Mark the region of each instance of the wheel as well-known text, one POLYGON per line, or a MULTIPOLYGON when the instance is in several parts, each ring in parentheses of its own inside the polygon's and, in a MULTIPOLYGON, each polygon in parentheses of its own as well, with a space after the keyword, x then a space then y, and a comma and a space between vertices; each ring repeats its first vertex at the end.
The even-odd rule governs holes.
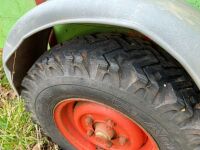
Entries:
POLYGON ((130 37, 122 34, 97 34, 77 38, 56 46, 39 58, 29 71, 22 83, 22 90, 21 95, 25 99, 27 110, 31 112, 34 121, 40 125, 46 134, 62 148, 69 150, 73 149, 84 150, 102 149, 121 150, 185 150, 200 149, 200 134, 198 100, 198 91, 192 81, 179 64, 166 54, 161 49, 147 41, 137 38, 130 37))

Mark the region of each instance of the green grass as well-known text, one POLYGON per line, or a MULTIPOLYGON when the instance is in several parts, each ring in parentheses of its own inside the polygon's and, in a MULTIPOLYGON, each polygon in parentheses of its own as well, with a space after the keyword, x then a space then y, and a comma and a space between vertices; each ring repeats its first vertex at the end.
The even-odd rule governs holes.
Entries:
POLYGON ((16 99, 10 100, 7 99, 3 100, 3 106, 0 110, 0 135, 1 133, 0 140, 0 144, 2 148, 6 150, 17 149, 31 149, 38 141, 38 139, 35 133, 36 133, 36 125, 33 125, 30 118, 29 114, 25 112, 24 108, 24 104, 22 100, 21 100, 17 98, 16 99))
POLYGON ((200 0, 187 0, 187 2, 188 2, 194 6, 200 9, 200 0))
POLYGON ((2 63, 1 56, 2 55, 1 52, 2 53, 0 49, 0 85, 2 87, 4 87, 9 88, 9 84, 3 71, 2 63))
POLYGON ((41 133, 40 128, 31 121, 30 114, 25 111, 24 102, 22 99, 18 98, 14 92, 10 89, 9 84, 7 80, 3 71, 1 57, 1 49, 0 51, 0 149, 5 150, 32 150, 34 146, 36 150, 41 149, 56 150, 57 146, 47 140, 47 138, 41 133))

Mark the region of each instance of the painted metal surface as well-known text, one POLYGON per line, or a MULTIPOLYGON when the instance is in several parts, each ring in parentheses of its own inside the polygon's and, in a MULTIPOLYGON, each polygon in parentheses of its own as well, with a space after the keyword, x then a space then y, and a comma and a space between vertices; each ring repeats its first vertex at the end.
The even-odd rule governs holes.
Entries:
POLYGON ((54 120, 60 132, 72 145, 78 149, 85 150, 96 150, 98 146, 104 149, 115 150, 159 150, 158 146, 151 135, 136 122, 130 119, 122 113, 121 113, 110 107, 103 104, 97 103, 91 100, 80 98, 69 98, 71 99, 66 99, 57 104, 54 110, 54 120))
POLYGON ((188 72, 200 88, 200 68, 198 64, 200 63, 199 56, 200 58, 200 13, 187 4, 183 1, 177 0, 159 1, 161 0, 127 0, 125 4, 123 0, 113 0, 109 1, 105 0, 95 0, 95 2, 91 0, 50 0, 33 9, 18 21, 8 37, 4 50, 3 57, 4 66, 8 79, 13 86, 13 81, 11 81, 11 73, 6 64, 12 54, 18 49, 20 45, 25 39, 34 34, 45 29, 59 24, 80 23, 88 23, 103 24, 119 26, 137 30, 138 31, 149 37, 157 43, 178 60, 188 72), (66 11, 64 14, 62 10, 66 11))
MULTIPOLYGON (((7 1, 3 0, 0 0, 0 25, 0 48, 3 48, 6 38, 11 28, 20 17, 28 11, 34 7, 35 7, 35 1, 36 3, 36 4, 40 4, 45 1, 43 0, 11 0, 7 1)), ((97 31, 102 31, 102 28, 94 28, 95 27, 88 28, 87 29, 85 25, 78 25, 72 24, 74 25, 60 25, 55 27, 55 32, 57 39, 58 37, 58 42, 61 42, 66 40, 71 39, 74 37, 81 35, 89 34, 94 31, 94 29, 97 31), (63 33, 63 31, 67 31, 65 30, 69 31, 64 34, 63 33), (75 30, 75 32, 72 32, 71 29, 75 30), (62 34, 59 33, 61 33, 62 31, 62 34)), ((200 0, 187 0, 187 2, 200 9, 200 0)))
MULTIPOLYGON (((8 0, 3 0, 2 2, 1 0, 0 11, 0 48, 3 48, 6 38, 11 28, 20 17, 28 11, 34 7, 35 7, 35 1, 36 3, 36 4, 40 4, 45 0, 8 0)), ((57 39, 58 37, 58 42, 61 42, 70 39, 79 35, 87 34, 91 33, 94 29, 93 27, 89 28, 88 25, 86 29, 85 25, 68 25, 70 26, 62 25, 64 26, 60 25, 55 27, 56 32, 55 32, 57 39), (63 31, 67 31, 65 30, 70 31, 65 33, 67 34, 63 34, 63 31), (77 32, 71 32, 71 29, 75 30, 77 32)), ((200 0, 185 0, 189 3, 195 7, 199 8, 200 10, 200 0)), ((102 28, 94 28, 96 29, 94 30, 98 30, 102 31, 102 28)))
MULTIPOLYGON (((35 5, 34 1, 38 4, 40 4, 45 0, 4 0, 0 0, 0 44, 0 48, 3 48, 4 43, 9 32, 11 28, 20 17, 25 13, 34 7, 35 7, 35 5)), ((55 27, 56 33, 55 31, 56 36, 58 39, 58 41, 64 41, 70 39, 79 35, 88 34, 95 30, 92 28, 94 27, 88 28, 86 29, 84 24, 83 26, 77 25, 68 25, 70 26, 62 25, 64 26, 60 25, 55 27), (65 34, 64 33, 63 35, 63 31, 67 31, 66 30, 70 31, 65 34), (71 32, 71 29, 75 30, 75 32, 71 32), (59 33, 61 33, 62 31, 62 34, 59 33)), ((200 9, 200 0, 186 0, 187 2, 200 9)), ((95 28, 96 31, 102 31, 102 28, 95 28)))
MULTIPOLYGON (((64 25, 59 25, 54 27, 55 33, 58 43, 69 40, 75 37, 80 36, 86 35, 97 32, 119 32, 126 33, 130 31, 122 29, 121 29, 117 27, 106 28, 106 26, 97 26, 85 24, 68 24, 64 25)), ((199 9, 200 9, 200 0, 186 0, 186 2, 187 2, 193 6, 199 9)))
POLYGON ((19 18, 36 5, 34 0, 0 0, 0 48, 3 48, 4 43, 9 32, 11 28, 19 18))
POLYGON ((35 0, 36 4, 38 5, 42 4, 45 0, 35 0))
POLYGON ((58 25, 54 27, 55 35, 58 43, 59 43, 75 38, 75 37, 87 35, 95 33, 110 32, 123 33, 127 33, 131 32, 131 29, 129 29, 113 26, 106 25, 90 24, 66 24, 64 25, 58 25))

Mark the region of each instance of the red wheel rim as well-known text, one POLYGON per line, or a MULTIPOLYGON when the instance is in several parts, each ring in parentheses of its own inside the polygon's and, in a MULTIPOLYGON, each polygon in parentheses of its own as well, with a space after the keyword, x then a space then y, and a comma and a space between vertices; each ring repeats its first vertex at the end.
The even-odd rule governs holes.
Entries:
POLYGON ((135 122, 116 110, 108 106, 103 105, 90 100, 77 98, 70 98, 72 99, 67 99, 57 104, 54 110, 54 120, 58 129, 61 133, 73 146, 79 150, 90 150, 103 149, 108 150, 106 149, 113 150, 159 150, 158 146, 152 137, 139 125, 135 122))

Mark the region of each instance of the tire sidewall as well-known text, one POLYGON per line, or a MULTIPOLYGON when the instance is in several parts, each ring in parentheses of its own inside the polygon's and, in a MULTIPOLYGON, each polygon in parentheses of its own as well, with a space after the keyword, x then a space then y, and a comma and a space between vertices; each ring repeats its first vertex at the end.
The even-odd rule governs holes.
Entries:
POLYGON ((58 77, 50 79, 44 80, 37 85, 38 87, 34 94, 36 98, 35 105, 35 111, 40 124, 46 133, 57 143, 61 146, 61 148, 69 150, 74 149, 65 139, 56 127, 53 116, 53 112, 56 105, 62 101, 71 98, 83 98, 92 100, 96 102, 102 103, 111 107, 125 114, 129 118, 134 120, 142 126, 147 132, 151 134, 158 144, 160 149, 165 150, 180 150, 186 148, 187 144, 181 136, 178 127, 171 123, 166 121, 166 119, 162 118, 160 114, 149 104, 143 99, 133 94, 120 89, 116 88, 111 85, 105 85, 105 83, 96 82, 95 80, 81 78, 75 77, 58 77), (180 141, 175 141, 174 139, 178 139, 180 141))

